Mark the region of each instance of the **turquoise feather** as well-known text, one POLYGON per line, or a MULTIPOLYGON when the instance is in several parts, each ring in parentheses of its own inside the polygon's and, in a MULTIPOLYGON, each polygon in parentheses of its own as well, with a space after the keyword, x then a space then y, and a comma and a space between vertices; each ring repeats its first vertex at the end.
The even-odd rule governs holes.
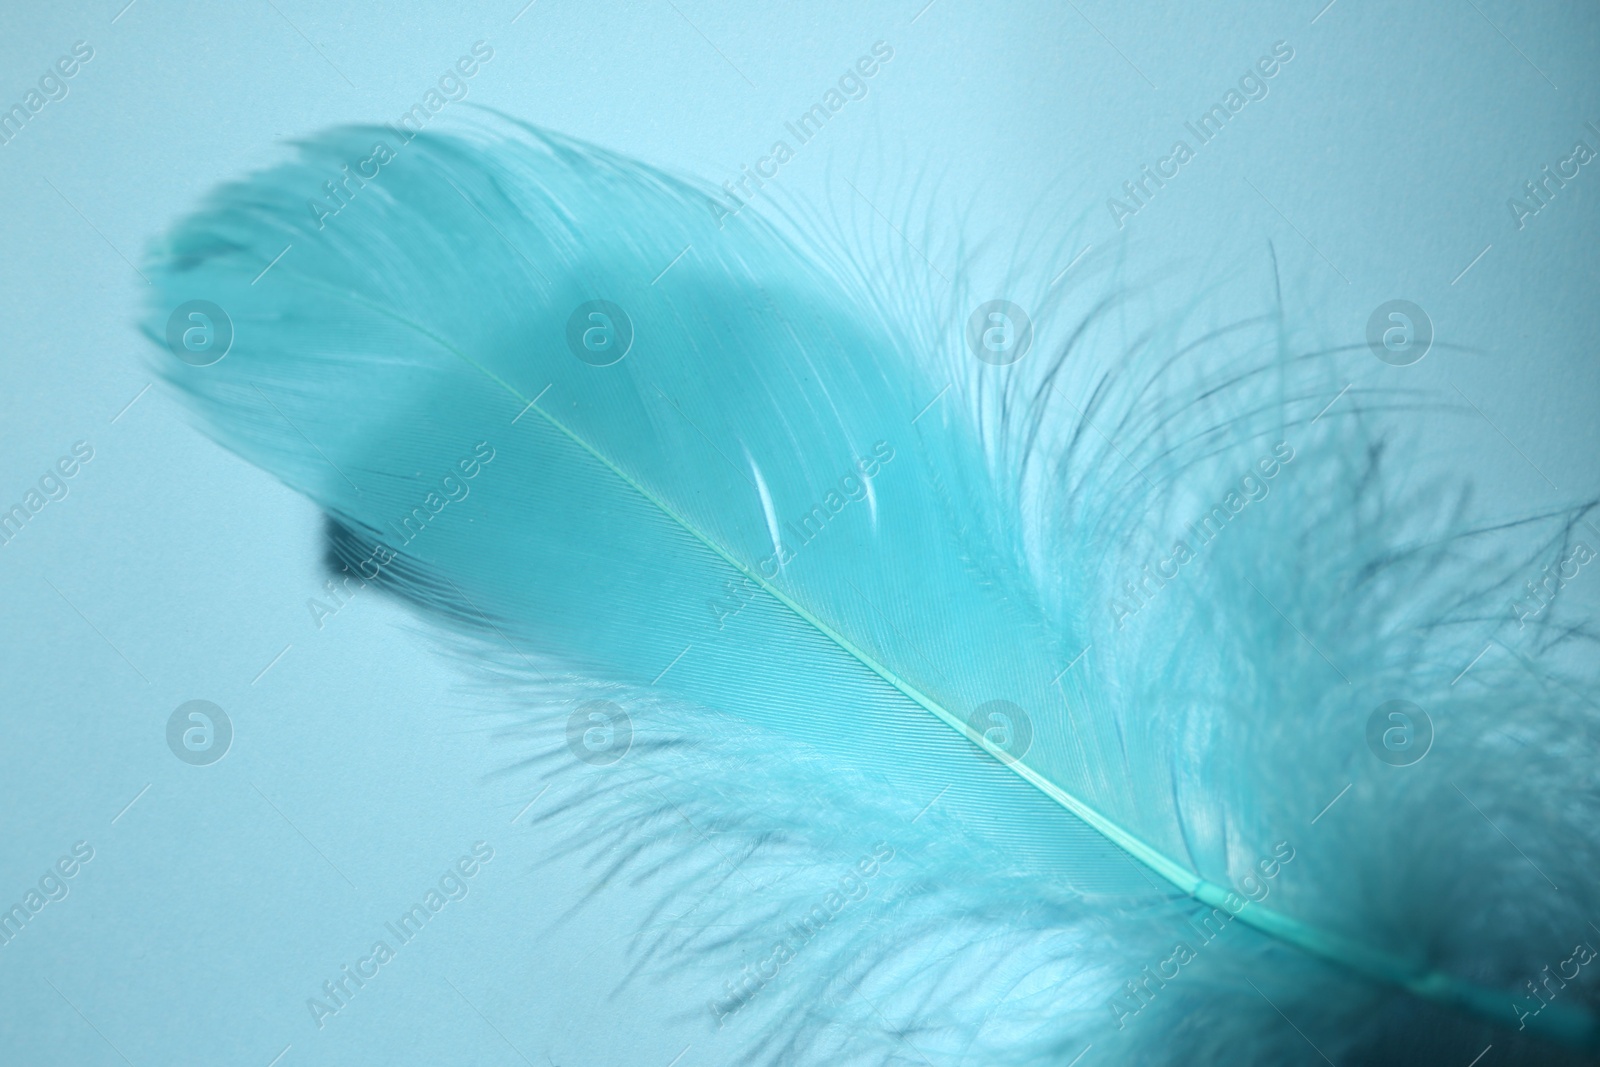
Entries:
MULTIPOLYGON (((1112 609, 1139 530, 1173 500, 1135 483, 1083 429, 1107 416, 1144 431, 1131 465, 1167 484, 1186 471, 1217 471, 1275 439, 1359 441, 1359 430, 1309 427, 1304 415, 1331 396, 1275 350, 1207 395, 1257 415, 1229 417, 1156 389, 1159 374, 1079 378, 1074 344, 1011 372, 938 351, 849 274, 746 212, 729 218, 705 191, 633 161, 510 122, 488 119, 456 134, 401 139, 389 128, 339 130, 302 145, 297 159, 217 194, 158 251, 161 295, 147 331, 163 343, 172 307, 201 298, 226 310, 235 331, 230 352, 213 366, 160 363, 217 439, 315 501, 336 522, 346 560, 379 558, 383 581, 459 629, 516 650, 513 668, 555 693, 590 678, 626 700, 667 702, 640 722, 735 722, 740 758, 694 766, 656 752, 651 765, 680 783, 670 795, 713 812, 731 774, 761 774, 774 815, 816 851, 849 850, 843 829, 806 828, 801 799, 849 782, 860 826, 892 825, 936 792, 947 839, 925 838, 925 873, 997 877, 1054 917, 1001 924, 1009 936, 1126 923, 1129 961, 1172 913, 1172 896, 1129 894, 1127 856, 1206 908, 1221 908, 1265 938, 1238 951, 1362 1004, 1374 982, 1509 1027, 1592 1048, 1597 1023, 1575 1000, 1520 1015, 1497 961, 1451 971, 1428 945, 1387 937, 1351 905, 1367 892, 1358 879, 1251 903, 1236 890, 1241 871, 1304 831, 1306 802, 1251 758, 1285 761, 1336 736, 1352 691, 1430 685, 1416 644, 1385 658, 1362 627, 1399 625, 1375 607, 1333 606, 1368 559, 1403 557, 1362 528, 1345 571, 1295 569, 1274 543, 1319 493, 1304 465, 1280 484, 1277 510, 1208 550, 1207 578, 1170 593, 1174 626, 1112 609), (997 707, 1023 709, 1030 745, 1015 759, 1018 722, 983 716, 997 707), (334 215, 314 205, 331 178, 348 204, 334 215), (386 157, 374 174, 349 181, 345 164, 386 157), (955 408, 961 394, 987 397, 968 415, 955 408), (804 765, 778 771, 750 750, 804 765), (1282 708, 1301 712, 1299 725, 1266 718, 1282 708), (1308 954, 1286 964, 1271 940, 1308 954), (927 400, 954 383, 956 392, 928 413, 927 400)), ((1114 1008, 1088 1023, 1055 1007, 984 1047, 996 1058, 1065 1053, 1124 1019, 1114 1008)), ((1352 499, 1387 498, 1353 457, 1322 469, 1352 499)), ((890 928, 938 897, 927 893, 877 917, 890 928)), ((1091 956, 1075 941, 1085 971, 1116 968, 1116 948, 1091 956)), ((1580 871, 1593 855, 1552 833, 1580 871)), ((951 1058, 976 1047, 956 1033, 951 1058)), ((1521 699, 1530 683, 1500 678, 1521 699)), ((1417 574, 1446 569, 1416 557, 1417 574)))

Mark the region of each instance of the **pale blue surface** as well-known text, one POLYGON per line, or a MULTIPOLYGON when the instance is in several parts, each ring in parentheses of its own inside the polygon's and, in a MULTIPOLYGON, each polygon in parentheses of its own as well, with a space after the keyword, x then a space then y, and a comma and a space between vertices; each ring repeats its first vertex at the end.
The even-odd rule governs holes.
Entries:
MULTIPOLYGON (((282 157, 278 143, 340 121, 392 120, 480 38, 497 52, 471 83, 471 99, 715 182, 736 176, 874 40, 893 43, 896 59, 781 173, 795 199, 852 208, 848 178, 892 211, 897 180, 928 170, 941 177, 940 205, 1007 243, 1035 217, 1083 216, 1082 245, 1118 247, 1104 202, 1281 38, 1296 58, 1125 230, 1134 273, 1178 262, 1201 273, 1260 254, 1269 238, 1327 334, 1357 342, 1376 303, 1405 296, 1430 310, 1442 347, 1411 369, 1359 363, 1362 384, 1420 387, 1442 403, 1466 395, 1492 423, 1436 419, 1451 465, 1478 473, 1492 496, 1530 510, 1598 492, 1593 264, 1600 219, 1593 165, 1519 233, 1504 201, 1600 119, 1594 16, 1492 3, 1434 4, 1418 14, 1341 0, 1310 24, 1322 5, 1258 5, 1231 16, 1094 3, 1066 6, 933 4, 821 10, 801 5, 759 19, 700 3, 622 11, 543 0, 510 25, 520 3, 449 13, 277 4, 327 61, 269 5, 183 6, 140 0, 114 22, 121 4, 9 12, 0 51, 0 102, 10 103, 77 39, 92 41, 96 55, 0 155, 0 191, 7 213, 0 281, 5 337, 0 502, 9 505, 77 440, 92 441, 96 456, 0 555, 0 594, 7 606, 0 823, 0 904, 19 898, 74 841, 89 840, 96 856, 0 955, 0 1047, 13 1063, 270 1063, 396 1062, 501 1062, 566 1063, 667 1064, 690 1042, 672 1029, 677 1005, 643 997, 605 1002, 621 953, 604 922, 558 927, 518 884, 536 878, 562 906, 587 892, 581 874, 543 865, 540 833, 510 822, 538 787, 485 778, 503 763, 402 611, 367 595, 315 630, 304 602, 318 591, 319 520, 307 502, 197 435, 158 386, 111 423, 149 380, 137 321, 145 287, 127 263, 213 184, 282 157), (496 860, 323 1031, 303 1003, 477 839, 495 846, 496 860), (193 697, 217 701, 236 725, 232 752, 210 769, 182 765, 164 745, 167 714, 193 697)), ((695 1044, 681 1065, 724 1063, 714 1044, 695 1044)), ((936 265, 955 248, 936 233, 925 250, 936 265)))

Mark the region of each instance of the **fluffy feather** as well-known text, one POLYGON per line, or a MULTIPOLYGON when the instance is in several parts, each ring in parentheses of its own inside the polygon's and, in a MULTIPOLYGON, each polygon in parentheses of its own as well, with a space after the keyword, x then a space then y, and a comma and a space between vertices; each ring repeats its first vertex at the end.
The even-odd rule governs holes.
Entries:
POLYGON ((1487 1044, 1529 1061, 1582 1057, 1596 1044, 1593 989, 1574 979, 1546 1004, 1522 987, 1593 935, 1595 861, 1592 678, 1518 645, 1503 616, 1504 546, 1418 480, 1393 475, 1359 389, 1320 415, 1341 388, 1330 353, 1293 356, 1280 315, 1218 326, 1186 318, 1128 343, 1107 301, 1076 320, 1041 294, 1034 354, 1007 369, 973 361, 955 323, 903 322, 893 287, 808 250, 747 212, 729 218, 702 189, 641 164, 511 122, 491 119, 400 143, 391 129, 341 129, 301 145, 297 159, 219 192, 157 252, 162 296, 147 329, 159 341, 174 305, 205 298, 228 310, 237 337, 217 365, 160 364, 217 439, 320 504, 346 567, 380 556, 377 579, 443 620, 516 695, 535 767, 576 777, 570 811, 606 875, 631 872, 655 902, 637 959, 706 989, 694 1012, 742 1062, 1068 1063, 1086 1049, 1117 1062, 1467 1062, 1487 1044), (1428 759, 1394 768, 1367 752, 1367 717, 1393 697, 1423 705, 1438 731, 1428 759), (573 761, 566 736, 574 707, 598 698, 627 709, 636 737, 626 760, 601 768, 573 761), (597 367, 568 343, 575 311, 593 300, 624 308, 634 337, 620 361, 597 367), (379 141, 394 155, 330 217, 306 203, 379 141), (1511 650, 1455 675, 1491 635, 1511 650), (1214 538, 1185 531, 1220 502, 1214 538), (1175 540, 1194 543, 1171 576, 1175 540))

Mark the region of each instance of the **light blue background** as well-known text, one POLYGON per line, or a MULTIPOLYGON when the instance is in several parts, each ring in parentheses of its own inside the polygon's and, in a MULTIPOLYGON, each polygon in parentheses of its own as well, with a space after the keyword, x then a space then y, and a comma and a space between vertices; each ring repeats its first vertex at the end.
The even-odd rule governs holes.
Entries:
MULTIPOLYGON (((369 591, 316 630, 304 602, 319 591, 320 522, 310 505, 199 436, 152 378, 136 321, 147 291, 136 269, 149 243, 214 184, 281 157, 285 141, 341 121, 392 121, 479 39, 496 55, 470 83, 471 100, 720 184, 754 161, 876 40, 892 44, 895 57, 781 174, 782 192, 797 202, 859 211, 848 178, 891 215, 909 205, 908 178, 937 176, 936 211, 1008 246, 1021 235, 1126 258, 1128 276, 1175 267, 1198 280, 1237 275, 1240 308, 1260 305, 1269 240, 1282 260, 1295 314, 1332 343, 1359 343, 1374 306, 1404 296, 1430 312, 1441 346, 1413 368, 1390 368, 1358 350, 1343 363, 1358 387, 1417 389, 1467 415, 1420 414, 1435 463, 1476 478, 1488 503, 1530 513, 1600 492, 1595 241, 1600 235, 1600 163, 1592 164, 1519 233, 1505 201, 1600 122, 1600 21, 1591 5, 1485 0, 1394 6, 1359 0, 1236 4, 1224 15, 1171 3, 909 3, 740 5, 698 0, 467 5, 244 0, 9 6, 0 40, 0 105, 9 106, 77 39, 96 55, 0 155, 0 412, 0 506, 10 506, 75 440, 91 441, 96 456, 0 555, 4 694, 0 719, 0 905, 17 900, 74 841, 89 840, 96 856, 0 956, 0 1060, 6 1063, 147 1064, 523 1063, 660 1065, 725 1063, 715 1039, 673 1020, 704 1002, 703 989, 607 996, 622 967, 629 898, 547 858, 549 832, 511 821, 544 783, 488 777, 519 753, 496 740, 419 624, 369 591), (321 1032, 304 1004, 477 839, 497 850, 463 902, 452 903, 321 1032), (1280 39, 1296 56, 1253 102, 1120 232, 1103 204, 1280 39), (163 737, 171 709, 196 697, 224 706, 238 731, 226 759, 204 769, 174 760, 163 737), (589 894, 589 909, 564 926, 554 916, 589 894)), ((914 237, 932 261, 954 270, 953 228, 914 237)), ((1573 594, 1593 605, 1600 580, 1586 573, 1573 594)))

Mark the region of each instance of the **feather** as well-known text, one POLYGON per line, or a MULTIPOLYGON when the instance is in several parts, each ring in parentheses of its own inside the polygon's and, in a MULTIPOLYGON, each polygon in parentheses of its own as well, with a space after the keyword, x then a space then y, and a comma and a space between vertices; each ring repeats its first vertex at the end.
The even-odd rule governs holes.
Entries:
MULTIPOLYGON (((1595 751, 1592 658, 1526 646, 1504 616, 1506 530, 1479 531, 1446 493, 1395 465, 1370 416, 1386 398, 1339 387, 1332 353, 1295 355, 1282 316, 1196 325, 1197 310, 1117 344, 1123 296, 1071 311, 1041 291, 1030 357, 1004 366, 973 358, 966 322, 916 321, 902 287, 651 166, 490 115, 449 133, 343 128, 301 144, 294 159, 215 194, 155 252, 161 294, 145 332, 164 347, 198 300, 227 316, 232 341, 220 361, 160 359, 210 435, 321 506, 339 565, 410 599, 464 645, 527 730, 531 769, 568 776, 593 861, 656 895, 636 959, 709 991, 694 1013, 747 1062, 1066 1063, 1089 1047, 1126 1062, 1465 1062, 1488 1042, 1527 1059, 1587 1056, 1597 1045, 1594 990, 1564 973, 1594 934, 1595 781, 1574 763, 1595 751), (1432 758, 1397 767, 1368 751, 1368 722, 1396 698, 1427 712, 1432 758), (1508 651, 1451 676, 1490 638, 1508 651)), ((1590 647, 1553 614, 1532 628, 1546 644, 1590 647)), ((1571 542, 1578 511, 1550 519, 1571 542)))

